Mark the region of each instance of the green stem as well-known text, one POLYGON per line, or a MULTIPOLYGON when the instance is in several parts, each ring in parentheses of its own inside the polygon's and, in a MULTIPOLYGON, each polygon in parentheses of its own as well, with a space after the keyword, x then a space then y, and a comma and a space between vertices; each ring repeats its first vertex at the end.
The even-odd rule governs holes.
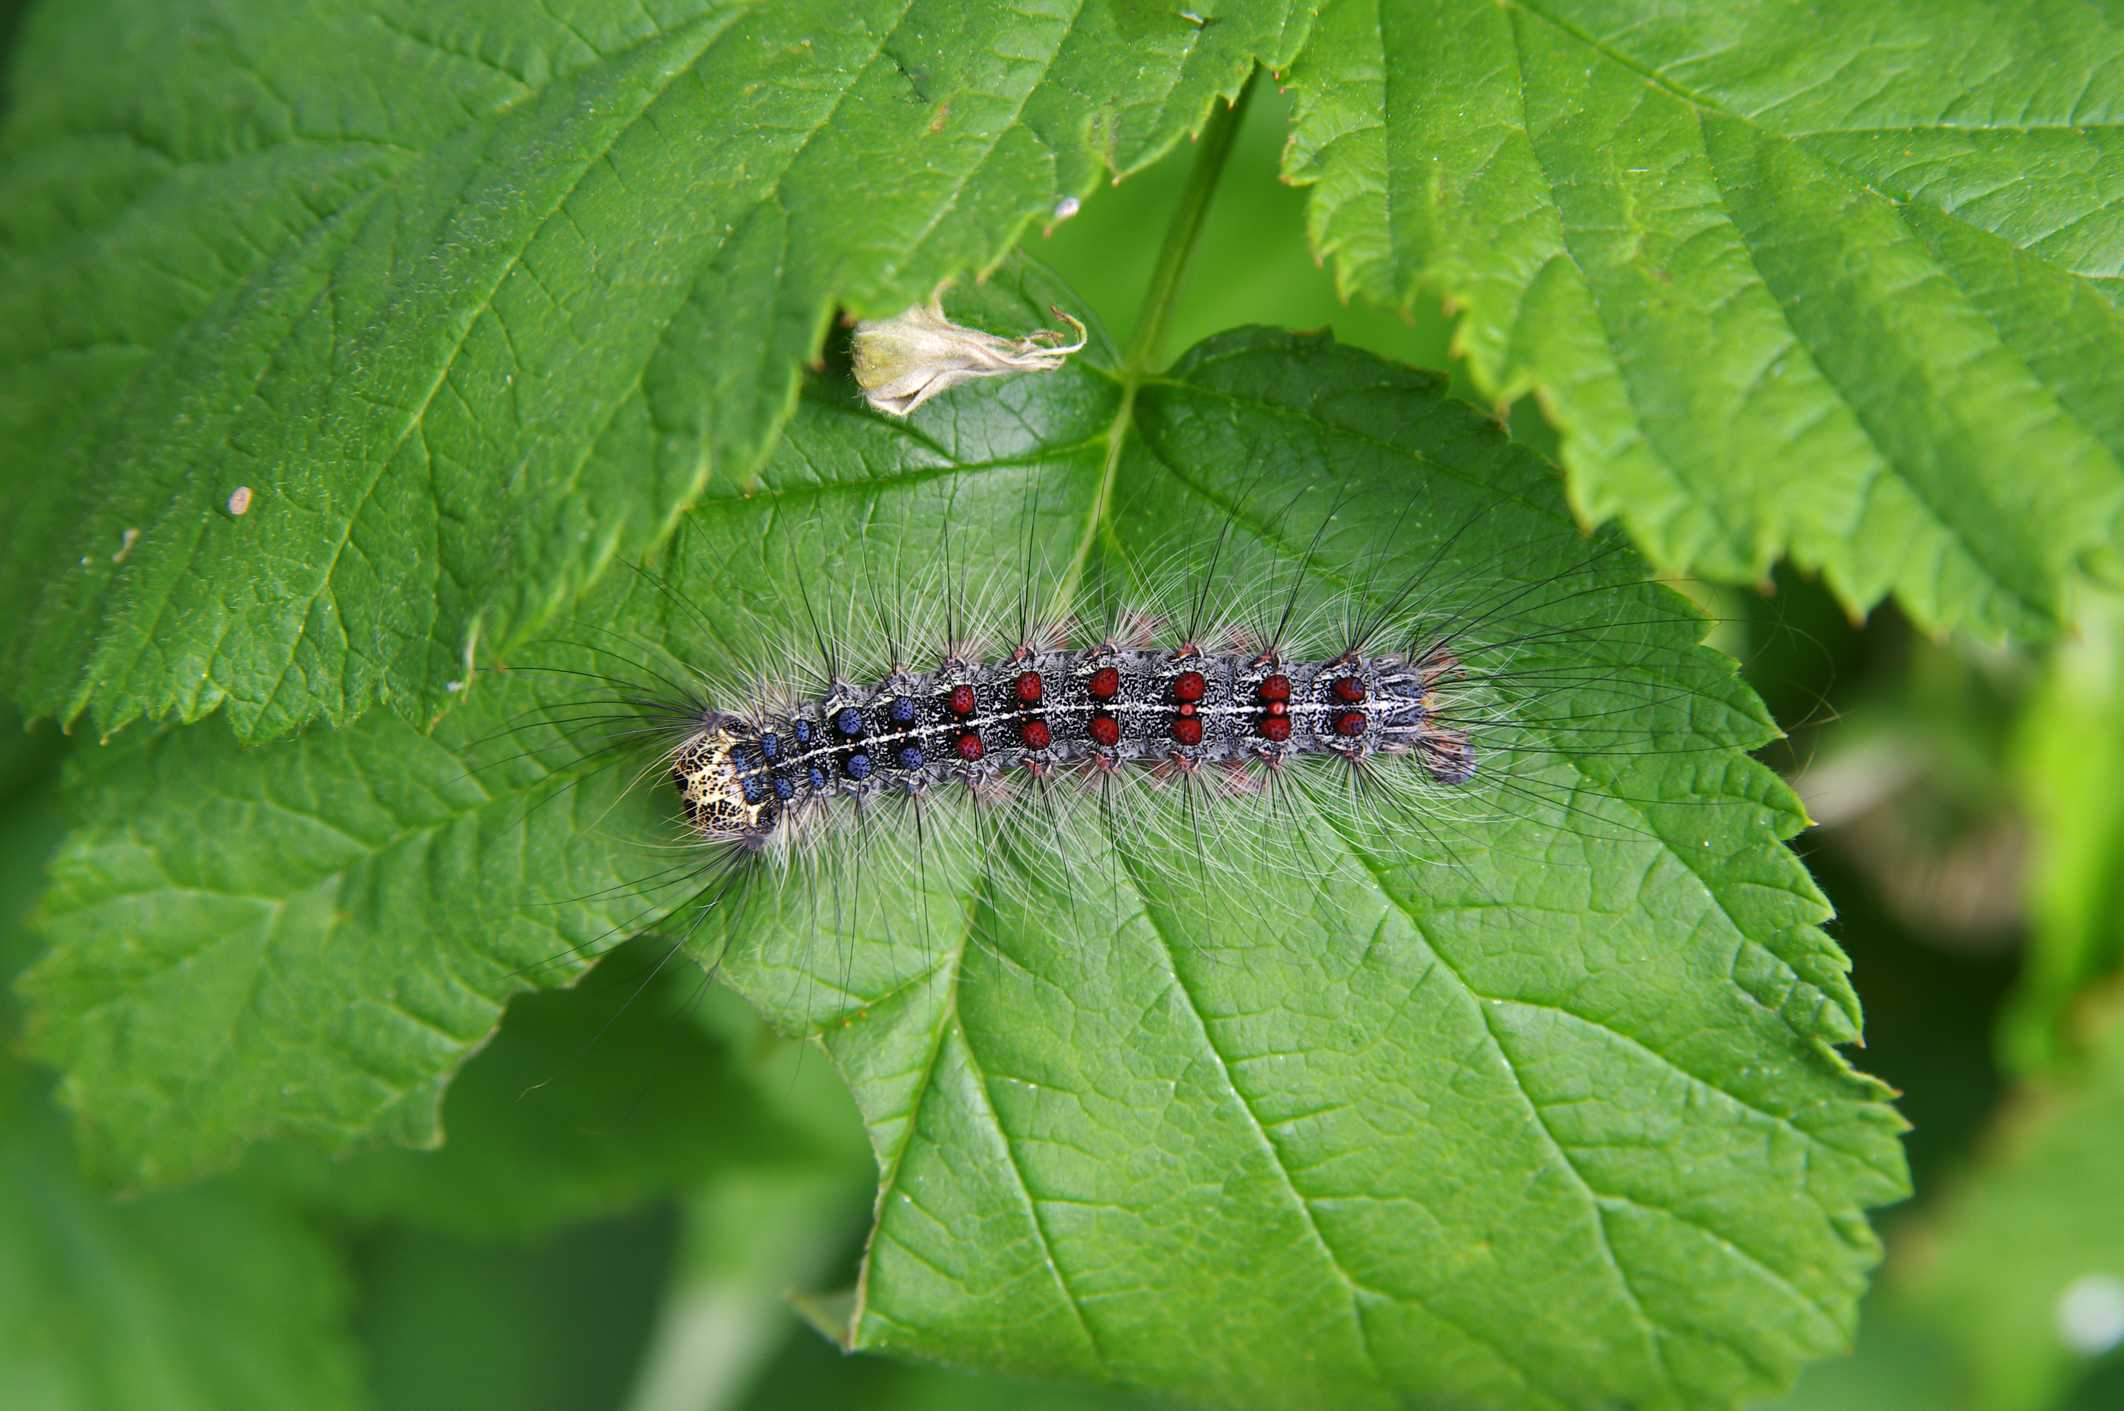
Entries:
POLYGON ((1229 107, 1214 108, 1196 144, 1195 158, 1161 246, 1134 332, 1123 359, 1124 376, 1132 383, 1152 370, 1152 360, 1169 318, 1188 264, 1253 91, 1259 69, 1250 75, 1229 107))
POLYGON ((1106 453, 1090 514, 1059 587, 1059 602, 1072 601, 1096 540, 1111 509, 1114 484, 1124 443, 1131 429, 1138 386, 1155 369, 1152 361, 1258 76, 1256 68, 1228 107, 1213 110, 1198 141, 1193 166, 1167 229, 1131 340, 1120 361, 1120 396, 1115 415, 1105 434, 1106 453))

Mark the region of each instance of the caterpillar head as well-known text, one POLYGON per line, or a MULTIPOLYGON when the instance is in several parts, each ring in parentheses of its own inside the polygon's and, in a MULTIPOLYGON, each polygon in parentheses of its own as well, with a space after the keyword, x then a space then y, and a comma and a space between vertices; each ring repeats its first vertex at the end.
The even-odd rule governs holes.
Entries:
POLYGON ((727 723, 717 722, 689 737, 674 754, 672 774, 692 828, 705 840, 763 846, 776 825, 777 799, 759 762, 748 754, 746 746, 755 744, 750 736, 737 733, 727 723))

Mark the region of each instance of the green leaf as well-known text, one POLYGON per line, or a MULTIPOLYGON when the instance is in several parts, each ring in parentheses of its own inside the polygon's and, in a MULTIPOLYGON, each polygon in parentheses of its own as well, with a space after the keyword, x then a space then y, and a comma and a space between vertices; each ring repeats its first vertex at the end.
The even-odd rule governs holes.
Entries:
POLYGON ((0 1056, 0 1405, 49 1411, 110 1411, 150 1407, 163 1411, 284 1411, 287 1407, 350 1408, 358 1404, 354 1348, 344 1331, 345 1277, 332 1251, 288 1211, 225 1186, 117 1204, 83 1186, 76 1176, 65 1129, 16 1064, 0 1056))
MULTIPOLYGON (((1893 1116, 1824 1047, 1850 1035, 1847 992, 1813 926, 1823 909, 1776 839, 1799 826, 1792 799, 1754 765, 1611 761, 1588 754, 1577 767, 1619 795, 1674 804, 1648 810, 1649 833, 1595 843, 1555 871, 1528 861, 1540 845, 1465 853, 1466 869, 1359 852, 1339 862, 1328 885, 1361 920, 1353 929, 1231 928, 1130 870, 1112 895, 1076 874, 1068 900, 1033 875, 1002 881, 942 848, 928 859, 928 886, 967 896, 916 927, 806 942, 818 919, 806 909, 731 943, 731 979, 786 1024, 814 1024, 796 975, 848 1000, 820 1030, 870 1121, 884 1172, 877 1229, 845 1335, 849 1344, 981 1366, 1131 1381, 1211 1404, 1714 1405, 1778 1384, 1799 1358, 1841 1345, 1870 1243, 1855 1208, 1900 1191, 1893 1116), (1584 889, 1602 876, 1664 878, 1589 930, 1584 889), (1779 972, 1768 1007, 1731 966, 1779 972), (1730 810, 1714 831, 1700 805, 1708 797, 1730 810)), ((1139 391, 1116 463, 1112 540, 1147 554, 1178 524, 1237 521, 1297 557, 1305 534, 1273 525, 1306 468, 1327 464, 1351 494, 1393 488, 1409 512, 1394 562, 1416 562, 1479 505, 1488 513, 1455 552, 1463 570, 1549 541, 1563 520, 1542 469, 1424 379, 1325 344, 1260 333, 1215 340, 1139 391)), ((1743 688, 1723 674, 1703 682, 1675 729, 1730 749, 1765 737, 1743 688)), ((1270 873, 1256 878, 1245 915, 1308 917, 1307 882, 1270 873)), ((1043 503, 1094 472, 1112 446, 1096 445, 1043 479, 1043 503)), ((920 522, 890 527, 894 542, 920 541, 920 522)), ((791 431, 809 464, 835 460, 791 431)))
POLYGON ((1311 236, 1346 288, 1402 308, 1427 291, 1465 311, 1456 337, 1481 387, 1499 400, 1534 391, 1560 429, 1573 506, 1590 523, 1617 516, 1661 567, 1748 582, 1787 552, 1860 610, 1891 594, 1925 627, 2039 634, 2056 628, 2068 583, 2086 557, 2115 568, 2124 500, 2124 33, 2104 10, 2072 1, 1906 0, 1822 9, 1732 0, 1678 7, 1618 0, 1351 0, 1326 7, 1306 51, 1285 76, 1298 101, 1288 178, 1312 185, 1311 236))
MULTIPOLYGON (((475 773, 471 753, 384 716, 360 731, 315 733, 274 751, 241 751, 220 725, 133 737, 73 757, 65 786, 86 820, 59 852, 43 910, 51 951, 20 984, 35 1010, 27 1040, 36 1054, 69 1070, 60 1095, 81 1116, 84 1157, 100 1177, 150 1186, 225 1168, 247 1143, 297 1138, 336 1153, 376 1138, 425 1147, 440 1141, 438 1109, 446 1081, 493 1031, 510 994, 580 976, 591 952, 642 919, 625 862, 580 843, 598 824, 586 795, 564 794, 533 810, 556 765, 538 752, 475 773)), ((509 719, 498 693, 457 713, 462 740, 493 733, 509 719)))
MULTIPOLYGON (((1773 731, 1729 661, 1697 646, 1703 625, 1616 543, 1579 540, 1547 468, 1425 376, 1316 339, 1251 330, 1207 342, 1162 378, 1123 379, 1101 341, 1060 372, 959 388, 900 425, 852 410, 838 378, 817 383, 754 487, 710 489, 650 581, 609 584, 585 616, 615 658, 729 674, 803 625, 797 602, 868 614, 869 595, 922 592, 945 547, 969 578, 1015 575, 1029 559, 1087 584, 1232 525, 1233 562, 1289 565, 1331 502, 1377 533, 1373 572, 1390 580, 1449 547, 1440 583, 1604 565, 1603 595, 1560 595, 1553 621, 1617 679, 1559 690, 1558 709, 1638 685, 1634 751, 1556 728, 1552 768, 1608 828, 1542 790, 1438 820, 1452 853, 1426 857, 1410 838, 1293 818, 1290 862, 1250 871, 1246 900, 1220 912, 1180 859, 1095 852, 1061 878, 1023 850, 898 823, 853 873, 748 891, 695 932, 695 948, 776 1024, 817 1036, 853 1088, 884 1172, 875 1231, 843 1332, 847 1345, 1025 1375, 1118 1381, 1217 1405, 1722 1406, 1785 1383, 1801 1360, 1843 1345, 1874 1245, 1860 1212, 1904 1189, 1893 1111, 1832 1049, 1858 1033, 1843 960, 1817 928, 1827 909, 1781 841, 1804 821, 1789 791, 1743 753, 1773 731)), ((491 1014, 506 971, 615 922, 584 880, 658 871, 666 799, 609 769, 506 827, 479 822, 566 764, 546 747, 495 782, 459 782, 470 738, 541 694, 597 689, 520 670, 484 675, 431 742, 383 718, 244 755, 198 729, 117 753, 81 778, 97 820, 68 846, 52 911, 60 942, 33 985, 46 1044, 105 1150, 137 1171, 166 1175, 262 1131, 429 1136, 367 1070, 436 1083, 491 1014), (213 836, 249 924, 202 1004, 164 967, 235 928, 190 897, 209 876, 199 836, 213 836), (419 976, 466 973, 475 987, 439 1035, 384 1020, 419 976), (550 902, 543 932, 522 921, 524 899, 550 902), (384 806, 386 789, 446 806, 384 806)), ((1059 291, 1017 270, 951 305, 960 320, 998 327, 1045 307, 1059 291)), ((1332 544, 1313 571, 1374 603, 1384 590, 1332 544)), ((582 664, 582 647, 557 643, 535 660, 582 664)), ((1559 662, 1536 637, 1521 660, 1559 662)))
MULTIPOLYGON (((0 1405, 50 1411, 231 1411, 353 1407, 357 1383, 353 1348, 342 1327, 346 1279, 334 1252, 284 1207, 229 1186, 120 1204, 83 1185, 66 1131, 30 1073, 15 1059, 12 1004, 0 1008, 0 1405)), ((32 950, 23 918, 39 885, 42 864, 61 839, 61 817, 53 741, 19 734, 19 723, 0 710, 0 998, 32 950)))
POLYGON ((73 0, 34 8, 13 58, 14 104, 0 133, 0 429, 13 469, 0 477, 5 668, 24 707, 112 730, 143 715, 194 720, 225 705, 240 739, 276 737, 319 717, 341 723, 388 699, 419 720, 442 704, 476 645, 530 632, 610 566, 656 542, 708 483, 741 483, 789 411, 800 361, 814 354, 834 303, 886 315, 927 295, 939 279, 994 264, 1030 219, 1169 148, 1260 60, 1288 59, 1304 22, 1283 0, 1199 6, 1204 16, 1108 5, 966 6, 955 0, 822 0, 749 6, 713 0, 465 0, 235 0, 207 11, 146 0, 73 0), (239 486, 253 493, 242 519, 224 509, 239 486))
POLYGON ((51 1411, 232 1411, 354 1407, 358 1380, 353 1346, 343 1327, 347 1284, 337 1254, 283 1204, 233 1185, 119 1203, 82 1183, 65 1126, 16 1055, 12 982, 36 947, 24 920, 64 828, 55 741, 22 734, 11 712, 0 708, 0 1405, 51 1411))

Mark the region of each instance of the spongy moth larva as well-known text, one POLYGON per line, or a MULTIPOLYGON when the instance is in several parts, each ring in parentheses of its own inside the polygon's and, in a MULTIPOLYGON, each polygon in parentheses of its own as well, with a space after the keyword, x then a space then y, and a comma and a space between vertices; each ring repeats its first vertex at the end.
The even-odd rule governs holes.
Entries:
POLYGON ((693 830, 707 843, 764 848, 804 810, 888 792, 917 793, 956 782, 978 789, 1018 771, 1277 767, 1310 756, 1408 756, 1441 785, 1465 785, 1476 773, 1475 752, 1466 728, 1447 714, 1445 688, 1460 669, 1450 650, 1438 645, 1420 657, 1350 651, 1327 660, 1289 660, 1281 650, 1207 652, 1192 642, 1161 648, 1108 641, 1047 652, 1026 645, 996 660, 946 660, 930 671, 894 673, 875 683, 836 686, 824 698, 757 719, 710 709, 673 756, 672 778, 693 830))

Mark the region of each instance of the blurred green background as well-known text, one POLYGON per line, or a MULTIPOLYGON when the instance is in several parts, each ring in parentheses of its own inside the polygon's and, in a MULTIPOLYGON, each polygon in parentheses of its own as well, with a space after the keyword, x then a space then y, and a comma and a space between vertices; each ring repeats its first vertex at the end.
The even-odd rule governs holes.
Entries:
MULTIPOLYGON (((187 1347, 245 1319, 259 1346, 227 1351, 318 1387, 315 1403, 403 1408, 700 1411, 716 1408, 1113 1408, 1146 1403, 841 1356, 800 1321, 786 1293, 845 1284, 858 1253, 874 1174, 852 1109, 821 1059, 772 1040, 734 1002, 657 968, 656 947, 634 945, 580 992, 522 1002, 452 1095, 445 1157, 385 1156, 328 1172, 296 1153, 270 1153, 211 1187, 114 1205, 76 1183, 44 1077, 0 1056, 0 1384, 9 1407, 199 1406, 177 1368, 187 1347), (560 1149, 569 1167, 565 1200, 511 1201, 510 1171, 560 1149), (659 1172, 681 1200, 644 1191, 659 1172)), ((1890 1250, 1854 1356, 1816 1368, 1780 1407, 1993 1411, 2124 1406, 2124 995, 2109 984, 2124 944, 2124 614, 2106 600, 2083 604, 2081 637, 2050 657, 1923 641, 1889 609, 1855 625, 1814 584, 1785 573, 1759 593, 1689 584, 1792 736, 1773 754, 1822 825, 1800 843, 1830 897, 1868 1014, 1866 1066, 1903 1090, 1917 1199, 1879 1219, 1890 1250)), ((1320 328, 1397 360, 1455 371, 1445 319, 1343 307, 1304 245, 1302 195, 1275 179, 1285 108, 1266 85, 1254 102, 1159 351, 1162 359, 1235 322, 1320 328)), ((1186 170, 1185 150, 1025 242, 1125 338, 1186 170)), ((62 822, 56 767, 65 742, 6 720, 0 745, 0 975, 12 976, 34 952, 24 921, 62 822)), ((1529 405, 1510 410, 1514 431, 1546 451, 1554 440, 1529 405)), ((0 1035, 18 1023, 12 1001, 0 995, 0 1035)))

